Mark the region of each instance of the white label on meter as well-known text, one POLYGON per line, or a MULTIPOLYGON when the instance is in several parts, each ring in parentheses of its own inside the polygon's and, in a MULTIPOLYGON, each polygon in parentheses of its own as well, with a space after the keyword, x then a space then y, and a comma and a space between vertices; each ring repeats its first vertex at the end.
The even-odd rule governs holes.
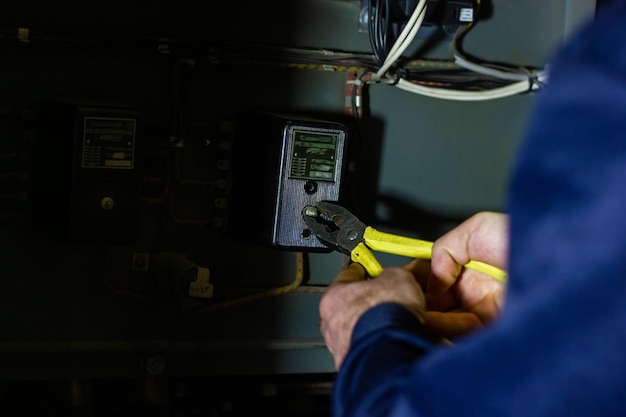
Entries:
POLYGON ((461 8, 459 12, 459 21, 462 22, 473 22, 473 9, 471 8, 461 8))
POLYGON ((134 154, 136 123, 136 119, 124 118, 102 117, 85 117, 84 122, 82 161, 81 167, 89 168, 132 169, 134 165, 134 154))

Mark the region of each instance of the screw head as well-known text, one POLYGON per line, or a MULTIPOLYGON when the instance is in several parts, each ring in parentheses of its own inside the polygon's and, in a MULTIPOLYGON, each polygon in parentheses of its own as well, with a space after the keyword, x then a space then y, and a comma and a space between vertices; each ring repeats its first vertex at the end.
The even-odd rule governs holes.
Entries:
POLYGON ((114 206, 114 200, 110 197, 103 197, 101 200, 101 207, 105 210, 112 210, 114 206))
POLYGON ((160 355, 156 354, 151 354, 153 355, 148 355, 142 358, 141 363, 141 367, 143 372, 151 376, 155 376, 160 375, 164 373, 166 367, 166 363, 164 358, 160 355))
POLYGON ((306 206, 304 210, 304 215, 308 217, 317 217, 319 214, 319 212, 317 208, 313 206, 306 206))

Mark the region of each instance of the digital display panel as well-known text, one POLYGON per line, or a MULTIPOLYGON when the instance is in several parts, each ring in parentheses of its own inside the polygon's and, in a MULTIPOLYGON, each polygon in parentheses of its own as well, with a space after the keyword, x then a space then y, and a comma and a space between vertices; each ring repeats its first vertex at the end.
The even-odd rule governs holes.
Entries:
POLYGON ((315 132, 302 130, 293 130, 293 140, 292 155, 289 178, 297 178, 314 180, 331 181, 335 180, 337 146, 339 138, 339 134, 333 133, 315 132))

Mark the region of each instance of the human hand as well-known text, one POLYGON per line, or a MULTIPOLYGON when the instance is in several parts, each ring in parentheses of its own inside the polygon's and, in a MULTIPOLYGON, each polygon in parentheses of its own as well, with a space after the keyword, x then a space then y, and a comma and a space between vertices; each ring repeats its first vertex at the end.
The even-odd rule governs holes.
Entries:
POLYGON ((434 336, 450 338, 464 334, 481 326, 498 315, 504 288, 503 283, 489 276, 463 266, 471 260, 481 261, 506 270, 508 249, 508 215, 492 212, 482 212, 473 216, 434 242, 431 261, 413 260, 403 268, 387 267, 376 279, 365 280, 366 273, 361 265, 354 263, 338 274, 325 293, 320 302, 320 328, 326 344, 334 358, 336 367, 339 368, 349 348, 353 329, 360 317, 370 308, 385 302, 394 302, 404 306, 416 316, 434 336))
POLYGON ((352 263, 337 275, 324 294, 319 304, 320 322, 320 329, 328 349, 333 356, 336 368, 339 369, 349 349, 353 330, 359 318, 369 309, 381 303, 392 302, 402 305, 414 314, 420 321, 424 321, 425 302, 423 293, 415 278, 407 269, 399 268, 387 268, 378 276, 374 279, 366 280, 366 273, 363 267, 356 263, 352 263))
POLYGON ((435 241, 433 245, 429 274, 425 274, 425 262, 417 260, 411 262, 405 268, 417 277, 428 277, 427 282, 421 282, 425 292, 427 311, 425 315, 425 327, 438 336, 450 338, 465 334, 481 326, 498 315, 504 295, 505 285, 489 276, 463 266, 471 260, 481 261, 506 271, 509 239, 508 216, 502 213, 490 212, 480 212, 471 217, 435 241))

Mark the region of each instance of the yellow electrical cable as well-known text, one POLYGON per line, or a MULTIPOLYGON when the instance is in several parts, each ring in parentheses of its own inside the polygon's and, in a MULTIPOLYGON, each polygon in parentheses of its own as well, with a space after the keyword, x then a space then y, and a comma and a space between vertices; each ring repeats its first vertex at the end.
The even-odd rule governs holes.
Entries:
MULTIPOLYGON (((363 236, 365 244, 363 247, 357 247, 359 254, 357 259, 364 259, 366 263, 365 268, 372 267, 371 273, 378 275, 382 269, 371 261, 372 256, 366 253, 365 245, 374 250, 406 257, 417 259, 431 259, 433 242, 402 236, 379 231, 369 226, 365 228, 363 236)), ((506 282, 506 272, 494 266, 475 260, 471 260, 463 266, 486 274, 501 282, 506 282)))

